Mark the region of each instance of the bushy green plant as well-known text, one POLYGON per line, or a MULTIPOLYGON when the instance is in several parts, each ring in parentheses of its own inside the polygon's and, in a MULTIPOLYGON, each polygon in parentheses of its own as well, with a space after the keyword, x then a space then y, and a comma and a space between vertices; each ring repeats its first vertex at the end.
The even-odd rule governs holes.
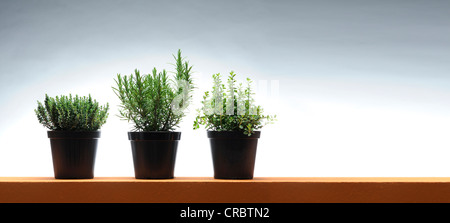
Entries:
POLYGON ((134 131, 172 131, 178 126, 184 116, 184 111, 188 106, 192 96, 193 84, 191 74, 192 67, 181 55, 181 50, 178 50, 177 56, 173 55, 176 62, 174 65, 176 67, 175 78, 170 79, 167 74, 166 69, 159 73, 155 67, 151 74, 143 75, 136 68, 134 75, 124 76, 117 74, 116 85, 113 89, 115 93, 119 98, 121 102, 119 112, 119 117, 134 123, 134 131))
POLYGON ((198 110, 198 114, 194 122, 194 129, 198 129, 203 124, 207 130, 216 131, 239 131, 250 136, 254 131, 260 129, 265 125, 275 121, 276 116, 264 115, 261 106, 254 105, 253 93, 251 86, 252 82, 251 79, 247 78, 247 86, 244 87, 242 83, 236 86, 236 74, 232 71, 229 75, 227 82, 228 89, 222 82, 220 73, 214 74, 213 79, 214 84, 211 93, 207 90, 203 97, 202 108, 198 110))
POLYGON ((92 99, 90 94, 88 97, 80 97, 77 95, 73 98, 71 94, 69 96, 49 97, 46 93, 44 103, 38 102, 38 106, 35 112, 39 121, 42 125, 50 130, 57 131, 97 131, 107 121, 109 105, 99 106, 99 103, 92 99))

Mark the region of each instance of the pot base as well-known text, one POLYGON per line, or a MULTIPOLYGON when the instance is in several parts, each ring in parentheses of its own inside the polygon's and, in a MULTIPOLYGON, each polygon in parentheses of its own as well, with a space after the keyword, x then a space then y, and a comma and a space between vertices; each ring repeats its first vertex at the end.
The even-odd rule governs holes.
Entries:
POLYGON ((210 140, 214 171, 214 179, 253 179, 254 168, 255 162, 258 139, 260 135, 260 132, 256 132, 250 136, 245 135, 240 132, 227 132, 209 131, 208 136, 210 140))
POLYGON ((48 136, 50 139, 53 164, 54 174, 55 179, 94 179, 94 170, 98 139, 100 136, 100 132, 75 132, 53 131, 49 131, 48 136))
POLYGON ((129 132, 129 138, 131 143, 134 169, 136 179, 170 179, 174 178, 174 170, 178 143, 180 136, 180 132, 129 132))

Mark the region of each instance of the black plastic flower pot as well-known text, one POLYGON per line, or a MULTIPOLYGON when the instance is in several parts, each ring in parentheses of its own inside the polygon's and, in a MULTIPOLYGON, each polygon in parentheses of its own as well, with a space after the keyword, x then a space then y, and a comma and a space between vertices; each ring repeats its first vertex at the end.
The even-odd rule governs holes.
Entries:
POLYGON ((50 139, 54 173, 54 177, 57 179, 90 179, 94 178, 94 169, 97 149, 98 139, 100 136, 100 131, 86 132, 56 131, 48 131, 48 138, 50 139))
POLYGON ((207 135, 210 141, 215 179, 253 179, 254 168, 257 148, 257 143, 260 136, 260 131, 255 131, 250 137, 241 132, 221 131, 208 131, 207 135))
POLYGON ((169 179, 174 178, 174 172, 178 142, 180 140, 181 132, 160 131, 162 132, 154 131, 156 132, 128 132, 128 136, 131 143, 132 152, 135 175, 135 179, 169 179))

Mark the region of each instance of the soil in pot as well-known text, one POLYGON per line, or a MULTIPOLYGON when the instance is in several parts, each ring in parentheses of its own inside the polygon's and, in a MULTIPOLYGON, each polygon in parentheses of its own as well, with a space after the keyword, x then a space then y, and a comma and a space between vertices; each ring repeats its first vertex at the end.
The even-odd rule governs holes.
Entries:
POLYGON ((54 177, 57 179, 90 179, 94 178, 94 169, 97 149, 98 139, 100 136, 100 131, 88 132, 55 131, 48 131, 48 136, 50 140, 52 154, 54 173, 54 177))
POLYGON ((173 132, 165 131, 157 132, 129 132, 128 135, 131 144, 135 176, 136 179, 169 179, 174 178, 174 172, 178 143, 179 139, 180 141, 181 132, 173 132))
POLYGON ((258 140, 260 136, 260 131, 255 131, 250 137, 241 132, 219 131, 208 131, 207 135, 210 141, 214 171, 214 179, 252 179, 253 177, 256 154, 258 140))

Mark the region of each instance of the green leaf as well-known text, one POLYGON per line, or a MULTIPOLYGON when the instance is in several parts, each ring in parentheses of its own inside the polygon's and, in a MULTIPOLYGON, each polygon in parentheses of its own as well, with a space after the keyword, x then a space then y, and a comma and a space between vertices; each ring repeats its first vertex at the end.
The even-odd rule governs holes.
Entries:
POLYGON ((104 106, 99 106, 97 102, 90 97, 80 97, 77 95, 73 98, 71 94, 68 96, 61 95, 54 98, 50 97, 46 94, 45 97, 44 104, 38 101, 38 106, 35 110, 39 123, 50 130, 65 131, 96 131, 105 123, 108 116, 109 105, 104 106))
POLYGON ((142 74, 136 69, 134 75, 124 76, 118 74, 115 80, 115 84, 112 88, 115 93, 121 101, 119 108, 119 117, 133 123, 135 131, 172 131, 178 126, 184 116, 184 109, 186 109, 192 94, 193 85, 191 75, 192 66, 181 57, 181 50, 179 50, 177 56, 173 56, 175 60, 175 75, 174 79, 170 79, 165 69, 159 72, 154 67, 151 74, 142 74), (184 96, 182 100, 173 100, 180 96, 184 96), (183 81, 188 85, 177 84, 183 81))
POLYGON ((256 130, 260 129, 266 124, 271 124, 273 120, 271 116, 266 116, 262 115, 262 110, 260 106, 254 105, 253 92, 251 88, 252 79, 246 78, 247 84, 245 88, 244 88, 242 83, 236 84, 236 73, 232 70, 229 74, 227 81, 228 90, 225 92, 225 86, 222 82, 220 73, 212 74, 213 83, 211 95, 209 91, 206 91, 201 102, 202 108, 198 110, 196 121, 194 121, 194 129, 198 129, 200 125, 204 125, 207 130, 218 131, 239 131, 246 135, 250 135, 256 130))

